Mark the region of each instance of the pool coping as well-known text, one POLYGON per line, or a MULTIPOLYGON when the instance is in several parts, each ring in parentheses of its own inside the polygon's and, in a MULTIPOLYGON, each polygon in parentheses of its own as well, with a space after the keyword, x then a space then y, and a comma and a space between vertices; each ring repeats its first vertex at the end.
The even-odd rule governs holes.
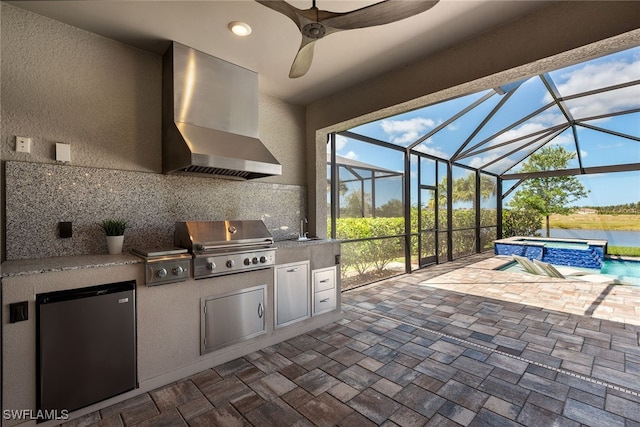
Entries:
POLYGON ((567 243, 583 243, 592 246, 608 246, 608 240, 594 239, 584 239, 562 238, 531 237, 526 236, 513 236, 511 237, 505 238, 497 240, 493 243, 526 245, 535 246, 543 246, 547 241, 551 241, 567 243), (530 241, 536 241, 540 241, 540 243, 530 241), (528 241, 523 241, 524 238, 528 241))
POLYGON ((604 258, 607 259, 621 261, 625 261, 640 262, 640 257, 627 256, 623 255, 610 255, 606 254, 604 258))

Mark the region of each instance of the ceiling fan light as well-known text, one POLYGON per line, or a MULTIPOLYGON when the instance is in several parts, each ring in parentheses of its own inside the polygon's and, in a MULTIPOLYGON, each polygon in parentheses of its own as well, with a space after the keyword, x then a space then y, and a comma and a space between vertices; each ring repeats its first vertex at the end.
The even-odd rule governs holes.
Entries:
POLYGON ((238 36, 243 37, 250 35, 252 31, 251 27, 246 23, 238 21, 233 21, 228 24, 228 27, 230 31, 234 34, 238 36))

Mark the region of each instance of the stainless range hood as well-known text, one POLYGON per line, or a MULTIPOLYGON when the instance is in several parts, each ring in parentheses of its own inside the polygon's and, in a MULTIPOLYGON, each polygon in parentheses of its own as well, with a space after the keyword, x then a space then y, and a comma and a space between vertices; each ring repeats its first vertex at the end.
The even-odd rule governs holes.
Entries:
POLYGON ((178 43, 174 42, 163 56, 163 173, 185 173, 212 176, 229 179, 252 179, 282 174, 282 166, 258 138, 258 75, 253 72, 178 43))

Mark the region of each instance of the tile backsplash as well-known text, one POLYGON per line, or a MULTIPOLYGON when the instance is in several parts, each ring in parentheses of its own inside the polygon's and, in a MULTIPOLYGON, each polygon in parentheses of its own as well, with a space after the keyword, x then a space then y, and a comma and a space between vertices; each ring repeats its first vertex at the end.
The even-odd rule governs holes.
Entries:
POLYGON ((106 239, 98 223, 106 218, 121 218, 128 221, 129 227, 125 233, 125 252, 134 247, 172 247, 175 221, 185 220, 262 219, 276 240, 285 239, 298 231, 300 219, 306 215, 307 188, 303 186, 264 183, 257 181, 235 181, 204 177, 171 175, 48 164, 7 161, 5 165, 6 211, 6 260, 107 253, 106 239), (72 238, 59 238, 58 223, 72 221, 72 238))

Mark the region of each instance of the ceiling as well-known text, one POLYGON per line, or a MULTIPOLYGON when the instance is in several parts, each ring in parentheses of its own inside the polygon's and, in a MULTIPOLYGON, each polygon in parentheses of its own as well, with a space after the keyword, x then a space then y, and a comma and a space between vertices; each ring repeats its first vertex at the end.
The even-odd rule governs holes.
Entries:
MULTIPOLYGON (((295 24, 287 17, 251 0, 221 1, 153 1, 138 0, 134 1, 7 1, 13 5, 150 52, 161 54, 173 40, 259 73, 260 91, 295 104, 306 105, 359 82, 413 62, 506 22, 516 19, 548 4, 548 1, 442 0, 430 10, 404 20, 382 26, 339 32, 317 42, 312 66, 307 74, 297 79, 288 78, 289 69, 300 44, 301 36, 295 24), (244 21, 254 29, 249 37, 240 38, 231 34, 227 28, 230 21, 244 21)), ((318 9, 336 12, 346 12, 376 3, 376 1, 351 0, 347 1, 317 0, 318 9)), ((291 4, 302 9, 311 8, 311 1, 290 0, 291 4)))

